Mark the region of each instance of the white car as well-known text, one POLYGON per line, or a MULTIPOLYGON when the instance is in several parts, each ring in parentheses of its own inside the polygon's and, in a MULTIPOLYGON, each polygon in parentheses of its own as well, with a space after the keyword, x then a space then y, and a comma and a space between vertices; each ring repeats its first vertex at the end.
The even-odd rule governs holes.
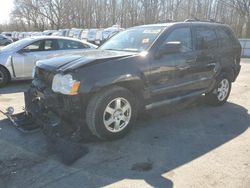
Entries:
POLYGON ((32 37, 23 39, 13 43, 1 49, 0 54, 0 87, 4 86, 11 80, 26 80, 32 78, 32 71, 37 61, 50 58, 56 56, 63 55, 71 53, 80 52, 84 50, 93 49, 98 48, 95 45, 75 39, 63 37, 49 36, 43 36, 41 37, 32 37))

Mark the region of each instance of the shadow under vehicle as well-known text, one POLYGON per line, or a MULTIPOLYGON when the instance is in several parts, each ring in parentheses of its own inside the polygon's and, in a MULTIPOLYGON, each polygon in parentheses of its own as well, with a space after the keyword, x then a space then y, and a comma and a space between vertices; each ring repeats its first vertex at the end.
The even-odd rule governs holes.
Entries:
MULTIPOLYGON (((189 100, 177 105, 172 105, 152 110, 147 115, 141 116, 137 122, 133 132, 126 137, 115 142, 100 142, 80 143, 82 145, 90 148, 88 157, 84 157, 78 161, 72 167, 77 170, 71 174, 61 178, 61 173, 53 171, 53 175, 57 181, 52 181, 50 187, 61 186, 73 186, 77 187, 83 184, 90 187, 100 187, 114 184, 126 179, 131 179, 144 180, 149 186, 169 188, 174 187, 173 182, 164 176, 166 173, 192 161, 208 153, 239 136, 249 128, 250 122, 250 118, 248 112, 244 107, 232 103, 228 103, 218 108, 206 106, 204 96, 197 100, 189 100)), ((1 133, 0 134, 1 139, 6 141, 37 155, 46 159, 52 155, 43 149, 45 140, 43 134, 35 133, 28 136, 23 139, 24 135, 16 133, 6 120, 0 122, 1 133)), ((29 166, 33 164, 35 166, 39 160, 35 158, 30 158, 21 158, 22 163, 17 161, 17 166, 8 169, 0 164, 0 177, 2 177, 6 185, 11 184, 11 179, 8 179, 10 171, 15 171, 20 175, 19 170, 27 168, 27 172, 32 172, 29 166)), ((28 181, 25 179, 27 183, 32 182, 36 185, 41 182, 28 181)), ((46 181, 45 174, 41 174, 41 177, 46 181)), ((32 177, 28 175, 24 178, 32 177)))

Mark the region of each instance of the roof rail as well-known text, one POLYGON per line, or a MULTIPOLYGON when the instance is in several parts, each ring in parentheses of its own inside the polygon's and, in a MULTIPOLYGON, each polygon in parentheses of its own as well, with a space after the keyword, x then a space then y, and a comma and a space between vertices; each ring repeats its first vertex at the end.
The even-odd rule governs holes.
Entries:
POLYGON ((200 20, 196 18, 191 18, 193 19, 187 19, 183 21, 186 22, 204 22, 217 23, 224 24, 222 22, 218 22, 213 19, 205 20, 200 20))

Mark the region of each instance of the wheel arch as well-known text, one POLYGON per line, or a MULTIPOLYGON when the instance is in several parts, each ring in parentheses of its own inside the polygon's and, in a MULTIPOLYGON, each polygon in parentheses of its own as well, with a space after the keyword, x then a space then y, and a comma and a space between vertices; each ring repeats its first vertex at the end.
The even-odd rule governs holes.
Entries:
POLYGON ((0 64, 0 68, 1 68, 5 69, 8 74, 8 81, 12 80, 11 79, 11 75, 10 72, 6 66, 5 68, 5 66, 0 64))
POLYGON ((231 82, 234 82, 235 78, 235 72, 233 68, 231 67, 223 67, 221 71, 221 74, 226 74, 229 78, 231 82))
POLYGON ((116 86, 124 88, 128 90, 139 100, 139 104, 143 104, 145 97, 146 99, 149 94, 145 91, 145 85, 143 81, 139 78, 138 77, 131 80, 122 80, 118 81, 110 82, 101 86, 97 86, 97 85, 91 89, 92 90, 88 93, 88 97, 86 98, 90 99, 91 97, 92 96, 99 92, 102 92, 103 90, 107 90, 111 88, 116 86))

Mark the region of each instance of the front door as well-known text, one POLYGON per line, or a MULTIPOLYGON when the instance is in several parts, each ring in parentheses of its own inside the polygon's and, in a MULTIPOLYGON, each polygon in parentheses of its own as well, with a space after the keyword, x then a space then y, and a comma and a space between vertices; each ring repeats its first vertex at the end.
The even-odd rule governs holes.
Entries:
POLYGON ((45 59, 52 55, 56 53, 58 48, 56 40, 50 39, 46 39, 48 40, 40 40, 33 43, 27 46, 18 52, 12 57, 13 59, 13 63, 16 76, 19 77, 31 78, 32 75, 32 71, 35 66, 37 61, 45 59))
POLYGON ((169 34, 166 37, 162 44, 170 42, 181 42, 181 47, 180 52, 172 54, 167 54, 158 59, 151 62, 151 72, 150 77, 151 93, 153 97, 157 97, 162 96, 169 98, 180 96, 188 93, 195 90, 200 89, 198 85, 197 86, 198 80, 196 62, 196 55, 194 51, 191 28, 188 26, 176 28, 169 34))

